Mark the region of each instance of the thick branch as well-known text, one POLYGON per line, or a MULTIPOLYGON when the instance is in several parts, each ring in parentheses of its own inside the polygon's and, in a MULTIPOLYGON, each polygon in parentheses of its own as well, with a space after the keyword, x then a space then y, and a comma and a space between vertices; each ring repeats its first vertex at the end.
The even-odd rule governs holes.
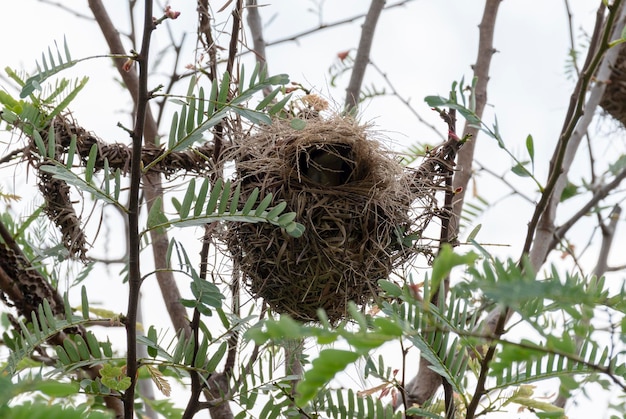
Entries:
MULTIPOLYGON (((487 101, 487 85, 489 77, 489 70, 492 57, 495 52, 493 45, 493 39, 497 14, 501 0, 486 0, 482 21, 479 26, 479 43, 476 63, 474 67, 474 76, 477 80, 473 100, 476 104, 474 111, 478 117, 482 117, 487 101)), ((456 170, 452 184, 452 188, 455 192, 455 200, 452 207, 450 222, 455 223, 448 228, 457 235, 459 226, 456 220, 460 219, 464 198, 472 173, 472 164, 474 156, 475 142, 479 130, 466 122, 463 136, 471 135, 471 139, 458 151, 456 170)), ((422 404, 433 396, 441 383, 441 376, 428 367, 428 363, 421 358, 418 373, 407 385, 406 391, 409 404, 422 404)))
MULTIPOLYGON (((166 257, 169 240, 167 233, 161 233, 155 230, 150 231, 157 280, 171 320, 176 330, 184 330, 187 336, 190 331, 186 311, 180 302, 181 296, 176 284, 173 274, 168 268, 168 262, 166 257)), ((125 54, 125 49, 121 41, 119 33, 111 21, 101 0, 89 0, 89 5, 113 54, 125 54)), ((150 172, 145 175, 143 188, 149 210, 157 197, 162 196, 162 185, 160 177, 157 173, 150 172)), ((134 69, 128 72, 123 69, 123 59, 115 59, 114 62, 122 79, 135 103, 137 103, 138 77, 134 69)), ((144 141, 148 144, 153 144, 157 136, 157 126, 149 107, 147 108, 144 130, 144 141)))
POLYGON ((376 26, 381 13, 385 5, 385 0, 372 0, 362 28, 359 44, 349 84, 346 90, 345 109, 351 111, 357 108, 359 102, 360 92, 365 72, 370 60, 370 53, 376 26))
MULTIPOLYGON (((476 84, 472 100, 475 104, 474 112, 481 119, 487 102, 487 86, 489 79, 489 73, 491 61, 496 50, 493 45, 496 20, 499 7, 502 0, 486 0, 483 16, 479 28, 479 42, 476 62, 473 67, 476 84)), ((462 136, 471 136, 471 138, 459 152, 456 170, 453 182, 453 188, 457 193, 453 208, 454 220, 459 220, 461 215, 465 196, 472 174, 475 146, 480 128, 466 121, 462 136)), ((458 235, 459 225, 454 225, 455 229, 458 235)))
POLYGON ((529 225, 523 252, 529 254, 531 264, 536 271, 543 264, 552 248, 555 229, 555 218, 561 195, 567 183, 567 177, 578 148, 593 118, 595 110, 601 99, 605 89, 605 80, 609 79, 612 66, 620 49, 616 48, 609 49, 610 38, 619 37, 624 24, 624 15, 626 11, 621 0, 616 0, 605 22, 604 7, 600 6, 597 15, 596 28, 592 38, 591 48, 576 89, 573 94, 561 134, 551 161, 549 178, 529 225), (598 80, 587 95, 589 85, 594 77, 598 80), (597 43, 599 48, 592 48, 597 43))

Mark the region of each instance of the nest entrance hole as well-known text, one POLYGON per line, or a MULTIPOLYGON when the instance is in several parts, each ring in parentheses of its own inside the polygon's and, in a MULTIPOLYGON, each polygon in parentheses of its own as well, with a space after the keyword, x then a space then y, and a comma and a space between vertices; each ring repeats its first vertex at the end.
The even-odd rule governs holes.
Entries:
POLYGON ((354 180, 355 168, 355 164, 352 147, 346 144, 327 144, 312 146, 300 151, 298 157, 298 163, 299 171, 303 178, 311 182, 324 186, 338 186, 346 184, 354 180))

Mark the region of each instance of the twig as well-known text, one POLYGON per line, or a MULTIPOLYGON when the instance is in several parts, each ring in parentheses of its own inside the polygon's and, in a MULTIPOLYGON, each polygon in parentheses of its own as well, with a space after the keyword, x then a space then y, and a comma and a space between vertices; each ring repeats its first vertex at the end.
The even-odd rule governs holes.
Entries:
POLYGON ((410 100, 403 97, 400 94, 392 83, 387 74, 382 71, 375 63, 370 60, 370 65, 374 70, 378 72, 385 82, 390 89, 391 89, 392 95, 402 102, 412 114, 416 117, 419 122, 429 128, 438 136, 443 140, 445 140, 445 136, 441 134, 440 130, 435 127, 435 125, 428 122, 424 119, 421 116, 410 103, 410 100))
MULTIPOLYGON (((475 416, 476 410, 483 395, 487 393, 485 388, 488 373, 490 369, 489 364, 495 355, 497 344, 492 342, 486 352, 480 364, 480 371, 475 391, 466 412, 466 419, 473 419, 475 416)), ((498 321, 494 331, 494 336, 499 337, 504 333, 504 329, 508 316, 508 310, 503 310, 498 319, 498 321)))
POLYGON ((564 5, 566 10, 567 16, 568 26, 568 30, 570 41, 570 54, 572 58, 572 62, 577 76, 580 76, 580 69, 578 68, 578 64, 576 58, 576 50, 574 33, 573 22, 573 15, 570 7, 569 0, 564 0, 564 5))
POLYGON ((626 169, 623 169, 611 182, 603 186, 597 190, 589 201, 584 205, 572 216, 568 220, 555 230, 553 237, 548 248, 553 249, 556 245, 565 235, 569 230, 579 219, 588 214, 590 210, 594 207, 622 182, 626 177, 626 169))
POLYGON ((68 5, 60 2, 56 2, 48 0, 38 0, 42 3, 57 7, 58 8, 66 12, 75 16, 76 17, 87 20, 93 21, 94 19, 91 17, 78 12, 72 8, 67 6, 68 5))

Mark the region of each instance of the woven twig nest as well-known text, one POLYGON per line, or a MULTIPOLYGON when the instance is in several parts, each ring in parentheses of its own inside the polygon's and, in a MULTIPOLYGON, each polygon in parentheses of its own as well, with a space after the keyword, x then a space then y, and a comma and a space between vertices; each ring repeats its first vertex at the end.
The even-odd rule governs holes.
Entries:
POLYGON ((276 121, 235 146, 236 181, 241 185, 241 193, 244 198, 258 187, 263 195, 273 193, 275 203, 284 200, 288 204, 287 211, 294 211, 306 229, 302 237, 294 238, 268 224, 233 223, 229 226, 227 241, 236 266, 243 273, 248 289, 254 297, 261 297, 275 311, 305 321, 317 320, 317 309, 323 307, 330 321, 337 321, 345 316, 348 300, 360 305, 370 302, 378 290, 377 282, 382 278, 388 278, 392 270, 415 255, 418 247, 405 238, 420 236, 433 215, 434 190, 414 181, 416 172, 408 173, 398 161, 375 140, 368 138, 367 130, 348 118, 335 117, 327 120, 316 118, 307 120, 304 129, 293 129, 288 121, 276 121), (413 204, 418 200, 423 208, 416 212, 413 204))
POLYGON ((626 44, 623 44, 618 47, 619 51, 616 61, 612 69, 610 79, 606 84, 605 90, 601 100, 600 105, 604 110, 614 118, 622 123, 626 127, 626 44))

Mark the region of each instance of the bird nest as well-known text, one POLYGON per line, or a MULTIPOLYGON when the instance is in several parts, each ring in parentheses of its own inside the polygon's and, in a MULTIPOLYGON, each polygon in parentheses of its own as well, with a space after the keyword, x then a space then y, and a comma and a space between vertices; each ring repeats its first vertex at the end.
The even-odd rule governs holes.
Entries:
POLYGON ((612 69, 610 79, 606 84, 605 90, 601 100, 600 105, 604 110, 614 118, 622 123, 626 127, 626 44, 622 44, 617 48, 620 48, 616 61, 612 69))
POLYGON ((302 237, 295 238, 268 224, 233 223, 228 226, 227 240, 235 265, 242 273, 248 289, 254 297, 261 297, 274 311, 288 314, 301 321, 316 321, 318 308, 323 308, 332 323, 345 317, 348 301, 361 305, 371 302, 378 292, 378 280, 388 278, 393 270, 420 252, 427 254, 430 247, 419 245, 419 241, 411 238, 420 237, 435 212, 434 175, 407 171, 399 161, 378 142, 370 138, 366 128, 347 118, 336 117, 328 119, 310 118, 302 129, 294 129, 288 121, 277 121, 246 138, 234 147, 236 176, 244 200, 257 187, 263 196, 272 193, 274 202, 286 201, 288 210, 298 214, 297 220, 307 228, 302 237))

